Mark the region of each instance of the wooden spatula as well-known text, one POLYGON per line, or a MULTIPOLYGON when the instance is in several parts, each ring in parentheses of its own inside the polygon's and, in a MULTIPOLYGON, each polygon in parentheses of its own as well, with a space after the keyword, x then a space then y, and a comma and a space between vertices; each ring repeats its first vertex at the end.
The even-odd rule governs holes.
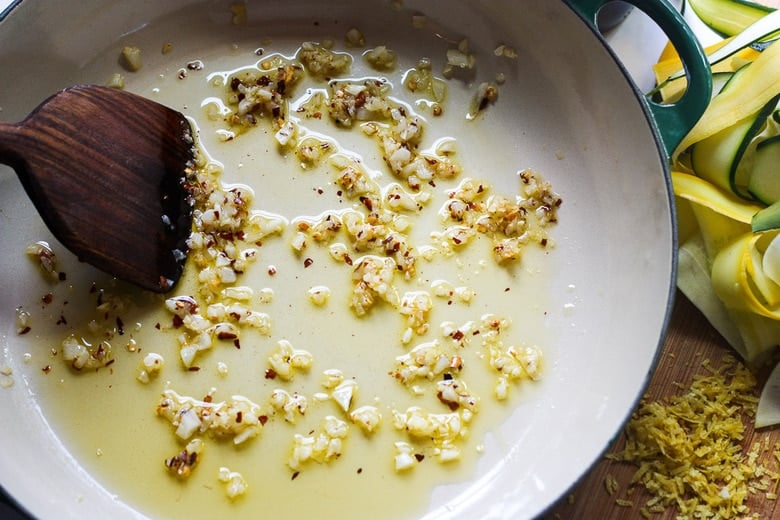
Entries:
MULTIPOLYGON (((46 100, 19 124, 0 123, 0 161, 13 167, 44 221, 56 238, 82 260, 118 278, 155 292, 167 292, 177 282, 183 269, 191 226, 192 203, 187 191, 186 173, 191 170, 194 153, 190 124, 182 114, 145 98, 127 92, 105 87, 83 85, 65 89, 46 100)), ((14 230, 0 230, 1 235, 14 230)))

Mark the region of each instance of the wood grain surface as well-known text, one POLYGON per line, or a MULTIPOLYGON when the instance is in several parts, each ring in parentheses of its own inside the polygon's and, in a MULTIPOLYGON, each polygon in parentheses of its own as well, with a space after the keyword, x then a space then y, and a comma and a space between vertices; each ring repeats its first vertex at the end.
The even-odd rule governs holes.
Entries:
MULTIPOLYGON (((690 385, 694 375, 707 373, 702 364, 702 360, 709 359, 713 366, 718 366, 725 356, 735 355, 723 338, 715 331, 697 309, 678 292, 666 340, 657 368, 646 391, 646 399, 655 400, 678 394, 690 385)), ((639 511, 650 496, 644 489, 638 488, 627 498, 626 493, 636 467, 626 463, 609 460, 604 458, 545 516, 545 520, 562 519, 612 520, 644 518, 639 511), (620 485, 620 490, 610 496, 605 483, 608 474, 614 477, 620 485), (630 499, 634 506, 619 505, 615 499, 630 499)), ((768 500, 763 493, 751 495, 748 504, 751 512, 761 519, 780 518, 780 500, 768 500)), ((745 418, 746 429, 744 441, 745 450, 754 442, 768 442, 769 447, 780 441, 780 427, 754 431, 751 418, 745 418)), ((665 512, 651 515, 651 519, 666 520, 677 519, 678 510, 669 507, 665 512)), ((771 469, 778 471, 778 462, 773 460, 772 450, 766 450, 760 459, 771 469)), ((758 388, 762 387, 768 373, 768 368, 756 372, 758 388)), ((618 451, 626 441, 622 434, 606 453, 618 451)))

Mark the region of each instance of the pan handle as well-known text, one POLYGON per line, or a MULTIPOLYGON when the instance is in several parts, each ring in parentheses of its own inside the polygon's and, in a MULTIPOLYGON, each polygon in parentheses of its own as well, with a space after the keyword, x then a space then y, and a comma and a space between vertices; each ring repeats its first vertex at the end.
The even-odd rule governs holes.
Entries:
MULTIPOLYGON (((666 0, 625 0, 625 2, 638 8, 648 15, 664 32, 674 46, 681 58, 688 81, 688 86, 684 95, 673 104, 661 104, 645 99, 651 115, 667 155, 671 156, 682 139, 697 122, 709 104, 712 88, 711 71, 705 54, 698 40, 679 12, 666 0)), ((603 6, 613 0, 566 0, 569 5, 587 22, 596 30, 598 13, 603 6)))

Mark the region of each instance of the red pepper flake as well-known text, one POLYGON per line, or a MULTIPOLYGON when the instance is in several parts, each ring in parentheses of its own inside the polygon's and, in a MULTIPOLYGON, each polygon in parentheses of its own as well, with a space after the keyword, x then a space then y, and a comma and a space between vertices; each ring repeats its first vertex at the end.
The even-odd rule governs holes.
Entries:
POLYGON ((314 261, 312 258, 308 257, 304 260, 304 267, 307 268, 311 266, 314 262, 314 261))
POLYGON ((292 474, 291 479, 292 480, 294 480, 299 476, 300 472, 298 471, 296 471, 292 474))
POLYGON ((42 368, 42 371, 46 374, 50 373, 52 369, 51 365, 47 365, 42 368))
POLYGON ((116 360, 114 359, 110 359, 110 360, 106 362, 105 366, 107 367, 115 363, 116 360))
POLYGON ((242 411, 238 410, 236 414, 236 423, 239 424, 241 423, 243 419, 243 415, 242 411))
POLYGON ((213 402, 213 396, 211 395, 205 395, 203 399, 204 402, 209 403, 213 402))
POLYGON ((179 328, 183 325, 183 321, 181 317, 177 315, 174 315, 172 319, 172 323, 174 328, 179 328))
POLYGON ((270 276, 275 276, 273 275, 277 274, 277 269, 275 266, 271 265, 269 266, 267 271, 270 276))
POLYGON ((236 339, 237 337, 236 333, 224 331, 219 331, 221 332, 218 332, 217 336, 219 340, 225 340, 236 339))
POLYGON ((266 369, 265 374, 265 379, 271 379, 271 380, 276 378, 277 374, 273 369, 269 368, 270 369, 266 369))
POLYGON ((264 415, 262 415, 258 417, 260 424, 264 426, 268 421, 268 416, 264 415))
POLYGON ((373 211, 373 202, 369 197, 361 196, 360 195, 359 200, 369 211, 373 211))
POLYGON ((239 349, 241 348, 240 344, 240 340, 237 338, 236 338, 233 343, 236 348, 239 349))
POLYGON ((41 299, 44 304, 48 304, 52 303, 53 299, 53 294, 51 293, 47 293, 41 299))
POLYGON ((193 366, 188 368, 188 370, 192 372, 196 372, 200 370, 200 367, 196 366, 193 366))
POLYGON ((358 468, 357 471, 358 476, 360 474, 362 474, 363 470, 363 468, 358 468))
POLYGON ((541 241, 541 245, 544 247, 546 247, 547 246, 548 240, 547 238, 543 238, 541 241))
POLYGON ((425 457, 424 454, 418 453, 414 455, 415 459, 419 462, 421 462, 423 461, 425 457))
POLYGON ((458 341, 462 339, 464 337, 464 333, 460 330, 456 330, 455 332, 451 334, 451 336, 454 340, 458 341))
POLYGON ((508 287, 504 289, 504 292, 509 292, 511 288, 509 287, 508 287))
POLYGON ((158 322, 157 322, 154 327, 158 330, 161 330, 161 324, 158 322))
POLYGON ((31 327, 29 326, 25 326, 25 327, 21 329, 18 333, 19 335, 23 335, 28 333, 31 331, 31 327))

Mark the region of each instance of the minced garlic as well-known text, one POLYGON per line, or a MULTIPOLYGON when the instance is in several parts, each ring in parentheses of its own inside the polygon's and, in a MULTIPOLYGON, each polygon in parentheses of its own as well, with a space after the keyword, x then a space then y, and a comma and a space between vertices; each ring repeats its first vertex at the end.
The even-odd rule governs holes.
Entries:
POLYGON ((127 45, 122 48, 120 56, 120 61, 125 69, 131 72, 138 72, 142 67, 141 49, 135 46, 127 45))
POLYGON ((244 478, 240 473, 233 471, 226 467, 219 467, 218 480, 225 484, 225 492, 228 498, 233 499, 245 494, 248 489, 248 485, 244 478))
POLYGON ((288 340, 280 340, 271 354, 268 359, 268 364, 275 375, 286 381, 291 380, 296 372, 301 371, 308 371, 313 363, 313 357, 308 351, 301 349, 295 349, 288 340))
POLYGON ((36 261, 41 272, 47 280, 55 282, 62 280, 62 276, 58 269, 58 262, 57 257, 49 244, 44 241, 38 241, 26 247, 25 252, 27 256, 36 261))
POLYGON ((160 354, 154 353, 147 353, 144 357, 140 367, 139 368, 137 378, 141 383, 148 383, 151 379, 159 374, 164 365, 164 359, 160 354))
POLYGON ((288 461, 289 467, 294 470, 299 470, 307 461, 315 461, 319 463, 328 463, 340 457, 343 449, 343 441, 346 437, 349 430, 347 423, 333 416, 327 416, 322 422, 318 430, 310 435, 295 434, 291 455, 288 461))
POLYGON ((267 418, 267 412, 263 407, 241 396, 234 396, 228 400, 214 403, 210 394, 203 401, 181 395, 169 389, 164 392, 157 408, 157 414, 167 419, 175 429, 176 436, 183 440, 188 440, 198 433, 208 433, 217 437, 227 437, 232 438, 232 442, 237 445, 259 435, 267 418))

